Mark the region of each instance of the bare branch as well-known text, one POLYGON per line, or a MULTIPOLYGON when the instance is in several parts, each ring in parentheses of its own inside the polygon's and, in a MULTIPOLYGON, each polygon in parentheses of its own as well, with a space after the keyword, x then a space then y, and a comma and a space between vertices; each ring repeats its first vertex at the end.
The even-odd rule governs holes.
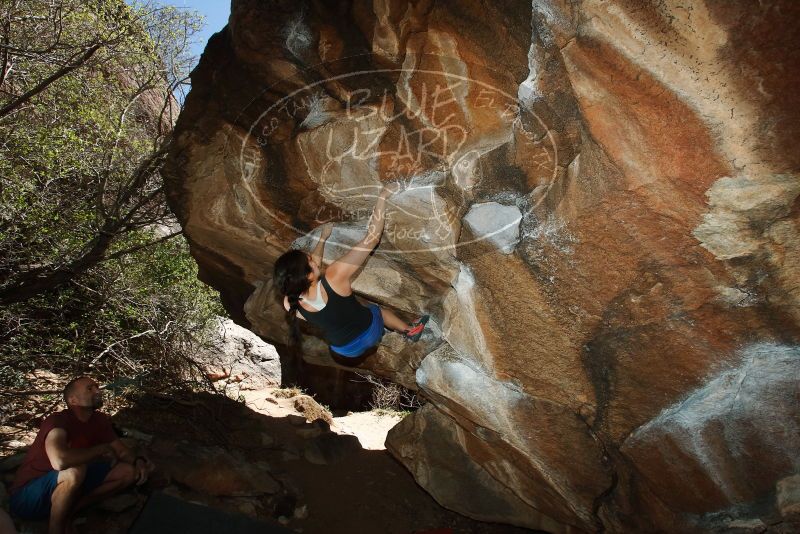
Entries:
POLYGON ((31 396, 51 394, 61 394, 63 390, 36 390, 14 391, 4 391, 0 390, 0 395, 9 396, 31 396))
MULTIPOLYGON (((6 47, 3 49, 2 68, 0 72, 0 86, 4 83, 11 70, 11 54, 6 47)), ((3 43, 4 47, 8 46, 10 40, 11 16, 11 11, 9 11, 9 15, 6 20, 3 27, 4 34, 3 39, 3 43)))
MULTIPOLYGON (((91 365, 94 365, 108 353, 116 346, 120 344, 142 336, 155 333, 155 330, 150 329, 133 335, 125 339, 119 340, 113 343, 107 347, 97 356, 92 360, 91 365)), ((134 371, 138 370, 133 366, 128 364, 134 371)))
POLYGON ((174 237, 182 234, 184 232, 181 230, 176 232, 169 234, 159 239, 140 245, 129 248, 112 254, 105 257, 102 261, 106 261, 119 258, 132 253, 158 244, 166 241, 174 237))
POLYGON ((95 44, 83 53, 75 62, 63 67, 42 81, 34 87, 19 97, 0 109, 0 117, 1 119, 44 90, 57 80, 65 76, 74 70, 85 64, 102 46, 101 44, 95 44))

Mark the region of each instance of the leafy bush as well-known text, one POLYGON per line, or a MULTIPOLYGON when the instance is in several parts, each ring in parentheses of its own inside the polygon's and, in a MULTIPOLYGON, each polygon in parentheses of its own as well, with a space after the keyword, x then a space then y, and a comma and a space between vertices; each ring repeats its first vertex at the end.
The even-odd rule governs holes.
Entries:
POLYGON ((35 369, 47 369, 70 375, 90 372, 109 382, 129 377, 141 382, 169 382, 174 384, 190 377, 200 378, 192 359, 195 353, 215 343, 213 321, 222 310, 215 292, 197 280, 196 266, 183 240, 169 240, 111 261, 102 263, 54 293, 47 293, 0 310, 0 331, 5 332, 0 350, 2 388, 17 389, 25 383, 21 377, 35 369))

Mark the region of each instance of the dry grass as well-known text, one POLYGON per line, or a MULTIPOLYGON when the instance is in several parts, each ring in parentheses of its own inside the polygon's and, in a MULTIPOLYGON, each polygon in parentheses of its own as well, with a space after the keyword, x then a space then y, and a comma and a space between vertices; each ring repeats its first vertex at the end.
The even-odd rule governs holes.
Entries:
POLYGON ((370 406, 373 411, 392 413, 413 411, 421 407, 424 402, 416 393, 396 383, 370 375, 358 373, 360 377, 373 385, 373 391, 370 406))
POLYGON ((303 390, 297 387, 289 387, 277 389, 273 391, 273 395, 277 398, 292 398, 300 395, 304 395, 305 393, 303 390))

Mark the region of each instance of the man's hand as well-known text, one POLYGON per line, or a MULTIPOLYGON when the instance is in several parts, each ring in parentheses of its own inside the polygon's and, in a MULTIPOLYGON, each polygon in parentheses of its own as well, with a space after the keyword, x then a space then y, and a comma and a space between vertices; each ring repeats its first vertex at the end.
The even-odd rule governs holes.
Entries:
POLYGON ((155 466, 150 460, 142 456, 140 456, 135 459, 134 464, 136 485, 139 486, 146 482, 150 473, 154 470, 155 466))
POLYGON ((97 454, 100 460, 105 461, 110 463, 112 467, 118 462, 119 458, 117 453, 113 447, 108 443, 102 444, 95 447, 97 450, 97 454))

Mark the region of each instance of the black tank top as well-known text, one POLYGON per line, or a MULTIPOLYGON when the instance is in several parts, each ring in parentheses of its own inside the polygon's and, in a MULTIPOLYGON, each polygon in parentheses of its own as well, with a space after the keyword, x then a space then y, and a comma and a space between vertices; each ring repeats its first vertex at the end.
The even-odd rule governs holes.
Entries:
POLYGON ((322 329, 326 339, 330 345, 339 346, 347 344, 368 329, 372 321, 372 312, 357 301, 354 294, 344 297, 337 294, 330 286, 323 275, 320 280, 327 293, 328 300, 322 311, 310 312, 298 305, 298 311, 308 322, 322 329))

